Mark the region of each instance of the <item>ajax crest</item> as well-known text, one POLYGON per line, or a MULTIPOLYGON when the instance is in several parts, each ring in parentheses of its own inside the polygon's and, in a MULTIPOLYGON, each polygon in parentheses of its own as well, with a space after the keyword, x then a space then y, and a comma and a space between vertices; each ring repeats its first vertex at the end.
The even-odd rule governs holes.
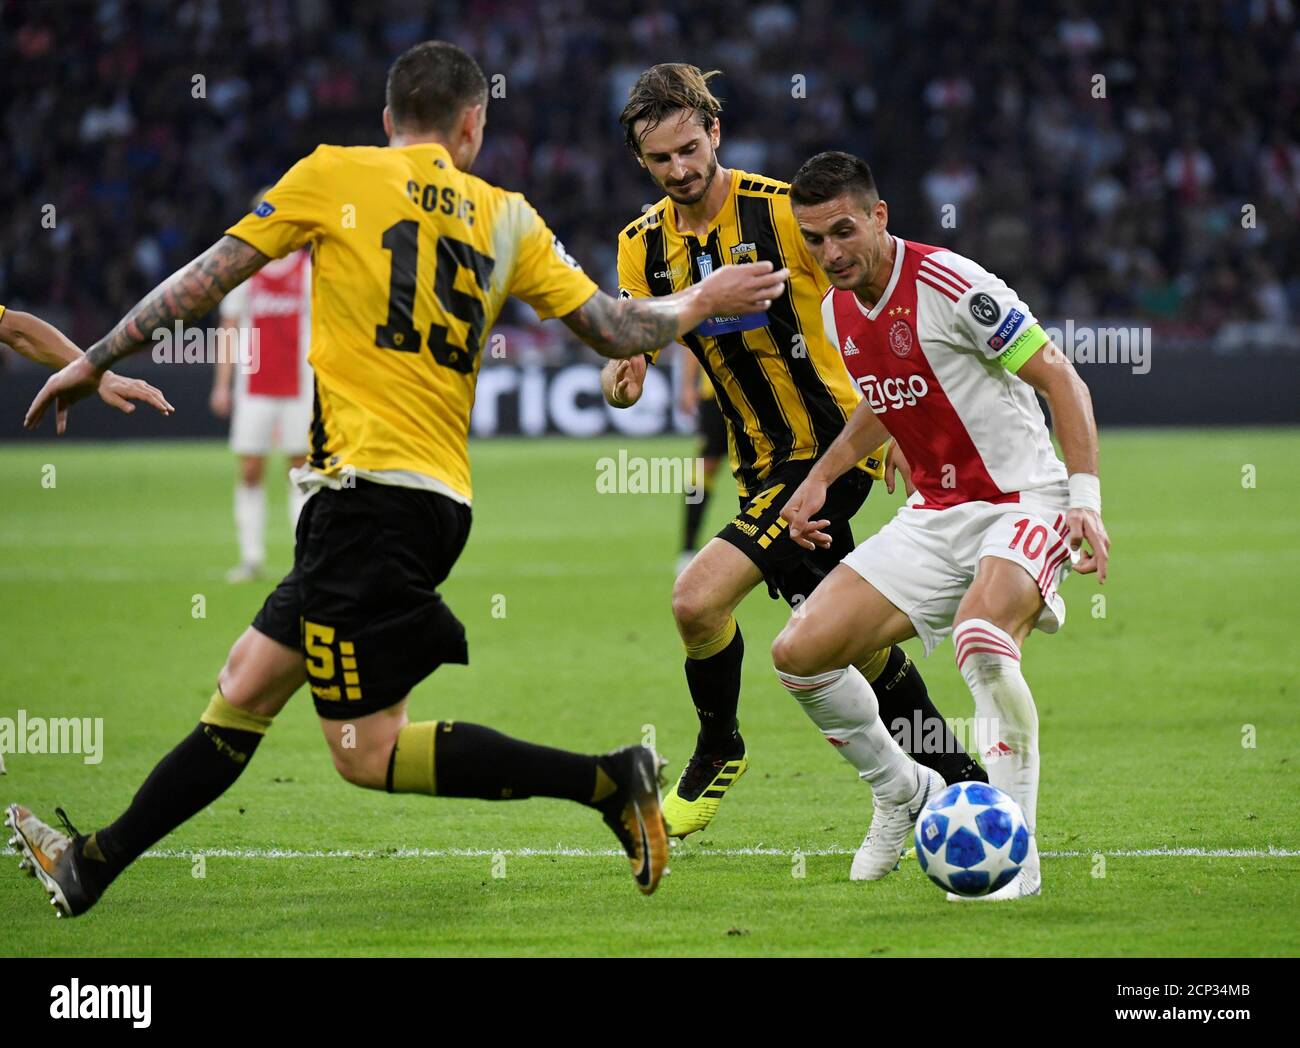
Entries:
POLYGON ((912 349, 914 338, 910 325, 904 320, 900 318, 894 321, 888 330, 888 342, 891 350, 896 356, 905 357, 912 349))

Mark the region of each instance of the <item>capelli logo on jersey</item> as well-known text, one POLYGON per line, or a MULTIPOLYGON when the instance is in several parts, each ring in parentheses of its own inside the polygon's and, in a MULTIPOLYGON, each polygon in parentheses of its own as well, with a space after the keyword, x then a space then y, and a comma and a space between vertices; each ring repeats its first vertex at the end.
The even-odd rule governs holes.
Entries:
POLYGON ((856 379, 858 384, 873 413, 880 415, 891 409, 897 410, 915 405, 928 391, 928 385, 922 375, 913 375, 906 377, 879 379, 873 374, 856 379))

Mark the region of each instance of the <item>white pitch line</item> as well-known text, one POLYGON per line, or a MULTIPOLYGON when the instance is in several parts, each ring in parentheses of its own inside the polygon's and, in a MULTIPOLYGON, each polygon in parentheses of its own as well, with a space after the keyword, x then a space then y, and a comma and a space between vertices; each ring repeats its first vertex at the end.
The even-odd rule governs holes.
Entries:
MULTIPOLYGON (((547 849, 500 849, 474 848, 367 850, 318 850, 221 848, 184 850, 162 849, 145 852, 143 858, 178 859, 191 860, 195 857, 246 859, 395 859, 422 858, 480 858, 501 855, 516 857, 574 857, 578 858, 625 857, 621 850, 557 847, 547 849)), ((1108 858, 1137 858, 1160 857, 1189 858, 1300 858, 1300 849, 1281 849, 1270 846, 1264 849, 1165 848, 1141 849, 1046 851, 1041 853, 1044 858, 1080 858, 1101 854, 1108 858)), ((690 847, 689 857, 791 857, 797 852, 804 856, 852 856, 855 850, 835 848, 782 849, 760 847, 728 848, 690 847)), ((0 854, 10 857, 18 853, 7 846, 0 854)))

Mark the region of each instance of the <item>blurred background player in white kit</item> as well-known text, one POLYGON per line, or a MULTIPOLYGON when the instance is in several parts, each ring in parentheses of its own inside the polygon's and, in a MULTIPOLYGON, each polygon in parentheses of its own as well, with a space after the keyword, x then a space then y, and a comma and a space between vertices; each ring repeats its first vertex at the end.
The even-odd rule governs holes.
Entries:
POLYGON ((683 414, 694 417, 699 440, 693 489, 699 497, 693 501, 688 498, 685 507, 682 545, 675 572, 680 575, 696 554, 700 527, 704 518, 719 465, 728 455, 728 441, 725 421, 710 382, 692 353, 680 352, 678 408, 683 414))
MULTIPOLYGON (((311 260, 306 248, 268 264, 225 297, 221 304, 221 326, 241 332, 239 346, 251 346, 255 331, 257 351, 249 362, 221 361, 216 366, 210 405, 217 417, 231 417, 230 446, 239 461, 234 496, 234 513, 239 546, 240 562, 226 574, 229 582, 248 581, 262 576, 265 560, 266 489, 264 483, 267 457, 275 451, 289 456, 291 468, 303 465, 308 450, 314 388, 313 376, 307 362, 311 322, 311 260)), ((286 484, 291 532, 295 532, 304 496, 291 481, 286 484)), ((265 206, 259 194, 254 201, 254 211, 265 206)))

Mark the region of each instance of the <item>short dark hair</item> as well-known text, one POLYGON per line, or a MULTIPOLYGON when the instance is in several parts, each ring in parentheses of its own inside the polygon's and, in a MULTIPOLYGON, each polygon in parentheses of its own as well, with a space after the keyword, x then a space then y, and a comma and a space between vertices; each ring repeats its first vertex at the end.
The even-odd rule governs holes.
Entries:
POLYGON ((697 66, 685 63, 661 63, 644 71, 630 90, 628 100, 618 119, 625 130, 626 144, 635 156, 640 156, 640 139, 671 113, 682 110, 697 113, 706 132, 711 130, 722 107, 721 102, 711 93, 708 82, 721 73, 717 69, 705 73, 697 66), (634 131, 634 125, 643 119, 649 121, 639 137, 634 131))
POLYGON ((388 72, 386 86, 386 101, 395 129, 413 132, 450 131, 454 122, 466 107, 486 101, 487 81, 474 58, 455 44, 434 40, 414 45, 394 61, 388 72))
POLYGON ((826 151, 811 157, 800 167, 791 185, 790 196, 793 205, 812 206, 835 198, 846 192, 858 193, 870 207, 878 197, 878 190, 870 166, 860 158, 842 151, 826 151))

